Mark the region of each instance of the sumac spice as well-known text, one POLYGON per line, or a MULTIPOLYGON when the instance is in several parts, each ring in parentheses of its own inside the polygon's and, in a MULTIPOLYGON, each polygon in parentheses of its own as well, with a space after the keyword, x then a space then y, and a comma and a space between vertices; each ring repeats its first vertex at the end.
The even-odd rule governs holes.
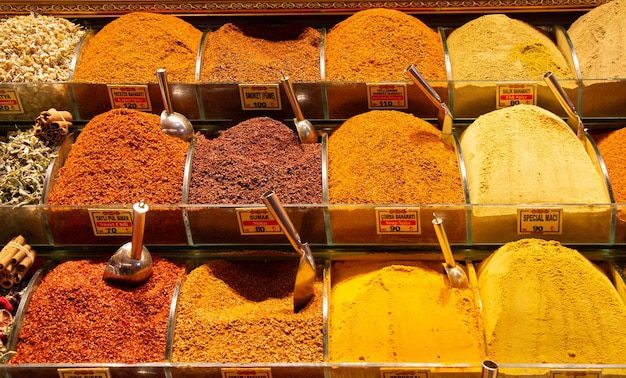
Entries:
POLYGON ((189 196, 189 203, 212 204, 250 204, 261 203, 261 195, 269 190, 275 190, 283 203, 298 204, 316 204, 322 202, 321 143, 303 144, 299 141, 296 132, 280 122, 266 117, 257 117, 242 122, 224 131, 216 139, 209 139, 201 135, 196 141, 194 148, 189 196))
POLYGON ((165 359, 166 337, 172 296, 177 282, 184 272, 184 267, 153 255, 153 274, 147 282, 136 288, 121 287, 107 283, 102 278, 107 261, 80 260, 63 262, 46 274, 33 295, 18 340, 16 353, 8 363, 13 364, 40 363, 122 363, 159 362, 165 359))

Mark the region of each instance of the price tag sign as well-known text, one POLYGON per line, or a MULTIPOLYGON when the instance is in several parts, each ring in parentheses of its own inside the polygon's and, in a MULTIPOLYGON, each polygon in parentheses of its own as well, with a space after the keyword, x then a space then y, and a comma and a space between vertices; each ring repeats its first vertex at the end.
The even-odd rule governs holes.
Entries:
POLYGON ((497 84, 496 87, 496 108, 499 109, 521 104, 532 105, 537 105, 537 84, 517 83, 510 83, 508 84, 497 84))
POLYGON ((562 234, 563 209, 557 208, 518 208, 517 213, 517 228, 518 234, 530 234, 534 233, 539 234, 562 234))
POLYGON ((391 109, 408 109, 407 88, 406 84, 366 84, 368 96, 368 106, 370 110, 391 109))
POLYGON ((550 372, 550 378, 602 378, 602 373, 601 369, 552 369, 550 372))
POLYGON ((239 84, 240 97, 243 110, 280 110, 282 109, 280 97, 279 84, 259 84, 253 85, 243 84, 239 84))
POLYGON ((79 369, 65 368, 58 368, 57 371, 60 378, 111 378, 110 372, 108 368, 79 369))
POLYGON ((113 209, 101 210, 103 209, 89 209, 88 211, 95 236, 128 236, 132 235, 132 209, 121 209, 117 210, 113 209))
POLYGON ((427 370, 414 369, 386 368, 380 368, 380 378, 429 378, 429 371, 427 370))
POLYGON ((0 89, 0 114, 19 114, 24 113, 24 109, 22 105, 20 97, 16 89, 0 89))
POLYGON ((240 208, 236 209, 241 235, 258 235, 263 234, 268 235, 281 234, 283 233, 274 217, 267 209, 259 208, 240 208))
POLYGON ((380 207, 375 208, 376 216, 377 234, 414 234, 416 235, 421 233, 420 221, 419 220, 420 209, 416 207, 408 208, 388 207, 390 208, 380 207))
POLYGON ((112 108, 115 109, 121 108, 132 109, 143 111, 151 111, 152 109, 147 85, 137 85, 125 86, 107 85, 112 108))
POLYGON ((252 369, 240 368, 222 368, 221 370, 222 378, 272 378, 271 368, 256 368, 252 369))

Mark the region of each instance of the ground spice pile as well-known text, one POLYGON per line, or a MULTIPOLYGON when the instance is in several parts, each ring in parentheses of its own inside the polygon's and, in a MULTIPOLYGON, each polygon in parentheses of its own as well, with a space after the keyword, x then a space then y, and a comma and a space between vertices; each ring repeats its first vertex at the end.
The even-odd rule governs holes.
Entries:
POLYGON ((345 121, 328 139, 328 173, 329 201, 333 203, 354 204, 455 204, 464 203, 463 188, 457 155, 454 149, 443 142, 441 132, 431 124, 412 115, 397 111, 371 111, 353 117, 345 121))
POLYGON ((135 363, 164 361, 165 356, 166 338, 171 302, 176 283, 184 272, 184 267, 153 255, 153 274, 147 282, 136 288, 121 287, 107 283, 102 279, 107 261, 80 260, 63 262, 46 274, 31 299, 19 336, 16 354, 10 359, 9 364, 46 363, 135 363))
POLYGON ((440 35, 415 17, 396 10, 377 8, 360 11, 334 26, 328 33, 325 39, 325 78, 330 81, 354 81, 369 82, 392 81, 407 81, 406 68, 413 64, 427 80, 447 80, 443 48, 440 35))
POLYGON ((320 68, 320 47, 321 37, 319 31, 309 27, 289 26, 277 28, 273 27, 262 27, 254 25, 238 25, 227 23, 218 29, 207 34, 205 42, 201 75, 201 82, 237 82, 270 83, 279 82, 283 76, 288 75, 292 81, 319 81, 321 77, 320 68))
POLYGON ((112 204, 130 204, 143 199, 148 204, 182 204, 182 191, 186 157, 190 143, 164 133, 161 129, 159 115, 124 109, 115 109, 94 117, 83 129, 77 138, 64 164, 60 169, 52 190, 47 199, 47 204, 55 205, 112 204))
POLYGON ((323 358, 322 282, 320 273, 315 283, 314 299, 299 313, 293 313, 293 288, 297 265, 295 261, 212 261, 193 270, 186 276, 179 296, 172 353, 172 362, 185 362, 204 361, 220 363, 290 363, 321 362, 323 358))
POLYGON ((550 71, 559 79, 574 78, 563 55, 552 40, 537 28, 522 21, 510 18, 503 14, 490 14, 475 19, 452 31, 446 41, 448 48, 453 80, 541 80, 544 73, 550 71))
POLYGON ((480 363, 484 357, 483 334, 477 302, 473 289, 452 288, 439 262, 383 262, 347 261, 334 263, 332 269, 332 287, 329 302, 329 360, 336 362, 418 362, 441 363, 480 363))
POLYGON ((72 80, 79 82, 115 83, 156 82, 156 69, 166 68, 169 82, 195 82, 195 73, 197 56, 202 36, 202 32, 182 19, 170 15, 139 12, 133 12, 121 16, 103 27, 82 49, 72 80))
POLYGON ((605 131, 592 133, 595 142, 605 164, 613 193, 615 202, 623 204, 626 203, 626 167, 624 167, 624 157, 626 153, 626 127, 618 130, 605 131))
POLYGON ((623 363, 623 353, 626 341, 626 307, 608 277, 577 251, 563 246, 557 242, 535 239, 525 239, 505 244, 480 265, 478 272, 478 283, 482 301, 489 358, 501 363, 605 364, 623 363))
POLYGON ((189 203, 216 204, 247 204, 262 203, 260 196, 270 190, 275 190, 282 203, 299 204, 314 204, 322 202, 322 184, 321 143, 302 144, 295 131, 278 121, 265 117, 259 117, 244 121, 224 131, 216 139, 209 139, 201 135, 197 138, 194 148, 189 196, 189 203))

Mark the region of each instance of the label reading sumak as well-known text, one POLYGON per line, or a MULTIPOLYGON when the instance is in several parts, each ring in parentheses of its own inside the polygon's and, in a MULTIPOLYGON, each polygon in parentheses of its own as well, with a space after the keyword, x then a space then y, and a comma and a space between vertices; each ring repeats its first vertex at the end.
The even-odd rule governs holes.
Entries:
POLYGON ((519 83, 509 83, 507 84, 497 84, 496 87, 496 108, 499 109, 521 104, 532 105, 536 105, 537 101, 537 84, 519 83))
POLYGON ((429 370, 410 369, 389 368, 380 368, 380 378, 429 378, 429 370))
POLYGON ((95 237, 96 236, 127 236, 132 235, 132 209, 121 209, 117 210, 113 209, 108 210, 94 209, 89 209, 88 211, 95 237))
POLYGON ((132 109, 143 111, 151 111, 152 109, 147 85, 116 86, 112 85, 107 85, 112 108, 115 109, 121 108, 132 109))
POLYGON ((408 108, 407 92, 407 88, 406 84, 371 84, 367 84, 368 102, 368 106, 370 110, 383 109, 404 109, 408 108))
POLYGON ((518 234, 529 234, 533 233, 546 234, 562 234, 562 219, 563 209, 559 208, 518 208, 517 213, 517 226, 518 234))
POLYGON ((280 93, 278 84, 258 84, 254 85, 244 84, 239 84, 240 97, 242 106, 242 110, 281 110, 282 108, 280 98, 280 93))
POLYGON ((271 368, 256 368, 252 369, 238 368, 222 368, 221 371, 222 378, 272 378, 271 368))
POLYGON ((415 207, 409 208, 387 207, 389 208, 379 207, 375 208, 376 216, 377 234, 420 234, 421 232, 419 218, 420 209, 415 207))
POLYGON ((238 208, 236 211, 241 234, 242 235, 257 235, 264 234, 268 235, 277 234, 282 234, 282 231, 278 223, 272 215, 267 209, 259 208, 238 208))
POLYGON ((24 113, 24 109, 22 105, 20 97, 16 89, 0 89, 0 114, 19 114, 24 113))

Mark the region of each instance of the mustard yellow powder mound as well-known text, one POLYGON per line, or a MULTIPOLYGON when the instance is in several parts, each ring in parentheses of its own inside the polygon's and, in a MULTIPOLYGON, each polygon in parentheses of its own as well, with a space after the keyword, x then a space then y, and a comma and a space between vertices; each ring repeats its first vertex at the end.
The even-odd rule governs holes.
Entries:
POLYGON ((335 362, 403 362, 458 363, 479 364, 484 357, 483 335, 474 290, 451 288, 441 263, 344 261, 334 263, 331 273, 332 287, 330 297, 329 328, 329 360, 335 362))
POLYGON ((484 319, 487 347, 490 359, 502 363, 623 364, 626 347, 626 307, 609 279, 594 265, 577 251, 563 246, 559 242, 534 239, 523 239, 502 246, 478 267, 478 285, 483 306, 484 319))

